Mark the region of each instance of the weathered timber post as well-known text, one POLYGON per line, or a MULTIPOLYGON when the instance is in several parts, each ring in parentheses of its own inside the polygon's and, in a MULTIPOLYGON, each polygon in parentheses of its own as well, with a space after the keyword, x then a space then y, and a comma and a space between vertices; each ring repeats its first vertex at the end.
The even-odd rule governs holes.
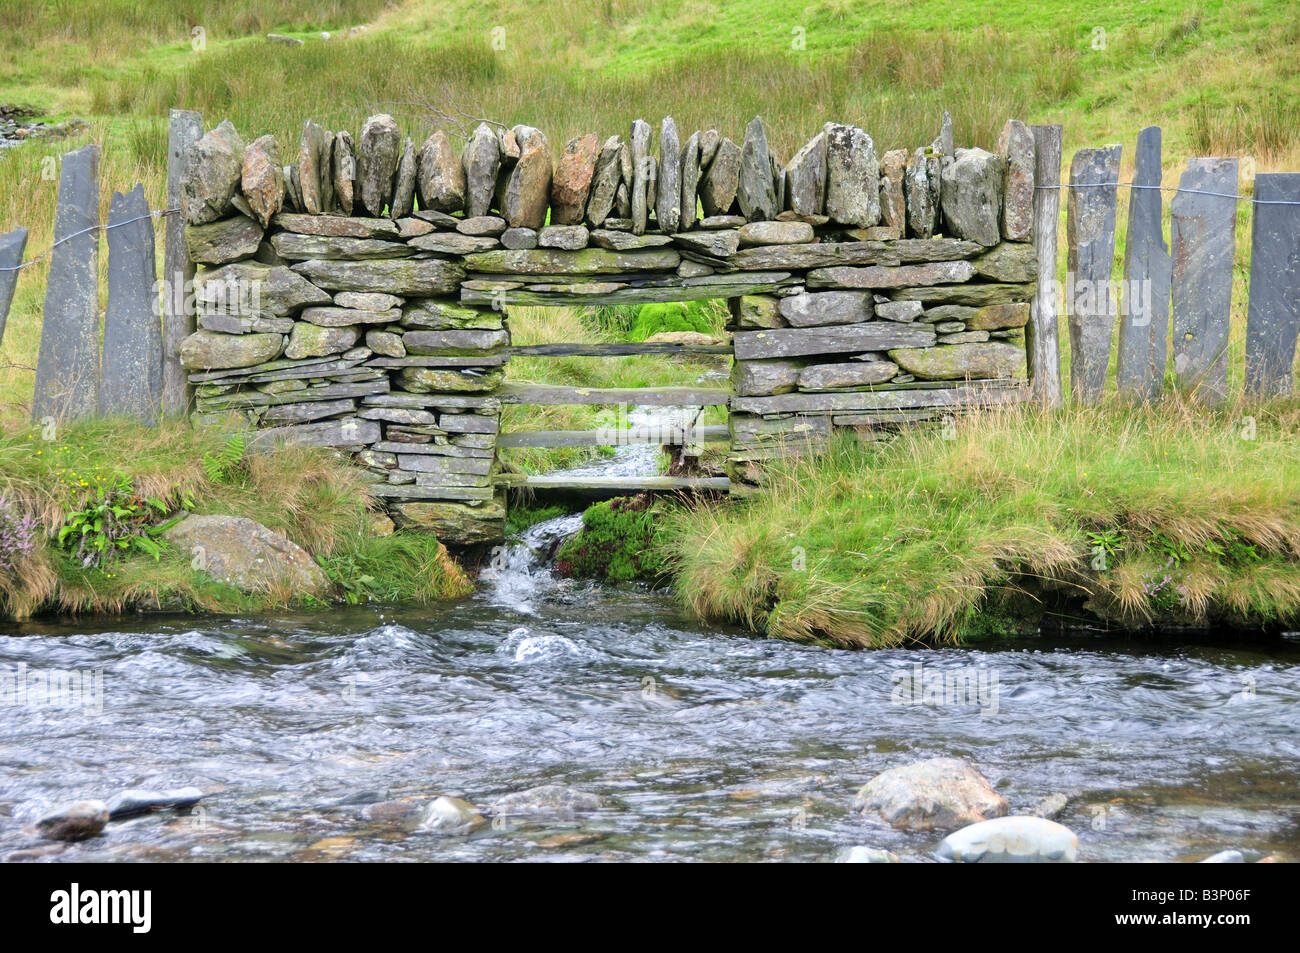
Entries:
MULTIPOLYGON (((162 337, 162 405, 165 416, 181 416, 189 411, 191 390, 179 357, 180 342, 195 330, 195 316, 185 313, 186 287, 195 275, 195 266, 189 257, 185 241, 185 215, 181 212, 173 212, 166 217, 164 245, 164 283, 162 337)), ((167 179, 167 209, 178 209, 181 204, 181 185, 188 151, 203 135, 203 116, 198 112, 173 109, 170 114, 167 179)))

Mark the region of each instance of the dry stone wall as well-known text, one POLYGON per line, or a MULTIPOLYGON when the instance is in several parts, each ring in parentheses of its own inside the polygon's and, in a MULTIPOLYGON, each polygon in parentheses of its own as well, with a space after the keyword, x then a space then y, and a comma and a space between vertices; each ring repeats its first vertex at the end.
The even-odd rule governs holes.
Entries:
POLYGON ((418 145, 387 115, 369 117, 356 137, 306 121, 295 153, 285 156, 270 135, 247 143, 226 120, 191 147, 181 188, 199 329, 181 344, 180 357, 196 390, 196 421, 261 429, 258 441, 285 439, 339 447, 369 471, 399 524, 428 526, 461 543, 500 537, 505 510, 494 483, 504 367, 510 351, 507 306, 640 303, 725 297, 730 299, 734 345, 731 474, 752 479, 757 462, 788 447, 791 437, 823 439, 837 426, 879 426, 978 403, 1021 399, 1025 359, 1023 334, 1037 270, 1032 239, 1033 139, 1021 122, 1009 121, 995 152, 953 148, 950 122, 928 147, 878 153, 867 131, 830 122, 785 163, 776 156, 759 117, 748 124, 740 144, 712 129, 682 136, 670 117, 654 130, 638 119, 625 138, 575 137, 556 155, 537 128, 480 125, 465 142, 439 130, 418 145))

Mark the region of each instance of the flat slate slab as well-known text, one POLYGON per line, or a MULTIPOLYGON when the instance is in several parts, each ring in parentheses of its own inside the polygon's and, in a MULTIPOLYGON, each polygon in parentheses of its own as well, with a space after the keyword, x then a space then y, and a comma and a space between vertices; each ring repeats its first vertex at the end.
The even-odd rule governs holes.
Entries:
POLYGON ((906 325, 895 322, 862 322, 854 324, 820 327, 778 329, 737 332, 733 339, 736 360, 749 360, 823 354, 879 352, 894 348, 923 348, 936 344, 936 335, 931 327, 906 325))
POLYGON ((1161 162, 1161 129, 1153 126, 1140 131, 1137 142, 1136 162, 1130 198, 1124 268, 1123 307, 1118 345, 1117 384, 1120 393, 1148 401, 1157 399, 1161 392, 1167 355, 1172 262, 1164 237, 1162 221, 1161 162))
POLYGON ((1300 324, 1300 204, 1265 204, 1272 202, 1300 203, 1300 173, 1257 174, 1254 187, 1250 296, 1247 317, 1245 376, 1247 393, 1261 397, 1289 395, 1292 391, 1292 370, 1300 324))
POLYGON ((1074 276, 1076 294, 1073 301, 1067 302, 1071 343, 1071 388, 1076 403, 1089 404, 1100 400, 1105 384, 1114 320, 1109 286, 1114 254, 1118 173, 1122 147, 1115 145, 1102 148, 1078 150, 1072 161, 1067 206, 1067 230, 1068 242, 1067 273, 1074 276))
POLYGON ((1180 179, 1179 191, 1171 202, 1173 263, 1173 337, 1174 367, 1179 388, 1208 403, 1218 403, 1226 397, 1227 352, 1235 241, 1236 199, 1221 196, 1235 194, 1238 180, 1238 164, 1236 158, 1192 158, 1180 179), (1212 192, 1220 195, 1206 195, 1199 192, 1212 192))
POLYGON ((158 419, 161 407, 162 375, 162 350, 161 325, 156 312, 154 226, 142 185, 138 184, 129 194, 113 193, 108 220, 108 298, 104 324, 102 372, 98 403, 101 414, 122 414, 151 425, 158 419))
POLYGON ((20 227, 0 236, 0 341, 2 341, 8 313, 14 294, 28 235, 27 229, 20 227))
POLYGON ((62 421, 92 416, 98 407, 100 358, 98 292, 99 226, 98 146, 91 144, 63 155, 55 227, 55 243, 48 278, 32 408, 34 422, 49 416, 62 421))

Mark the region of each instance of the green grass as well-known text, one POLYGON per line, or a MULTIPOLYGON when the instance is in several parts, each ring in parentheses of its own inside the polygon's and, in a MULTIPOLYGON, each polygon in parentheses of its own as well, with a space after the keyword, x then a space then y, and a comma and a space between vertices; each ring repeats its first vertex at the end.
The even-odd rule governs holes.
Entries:
POLYGON ((776 637, 852 646, 887 646, 914 640, 953 643, 988 630, 988 620, 1061 608, 1128 628, 1163 623, 1277 626, 1300 620, 1300 404, 1293 400, 1263 408, 1208 411, 1172 404, 1153 410, 1114 407, 1049 414, 1027 409, 963 418, 951 440, 940 429, 907 432, 878 445, 845 440, 828 455, 785 462, 774 470, 771 487, 746 502, 697 505, 658 522, 660 543, 673 565, 682 603, 701 617, 740 623, 776 637))
POLYGON ((6 430, 0 437, 0 494, 19 512, 34 516, 38 530, 33 551, 13 572, 0 573, 0 615, 19 619, 43 612, 112 613, 145 607, 222 611, 269 608, 303 601, 301 594, 289 591, 238 592, 191 568, 189 554, 165 548, 156 560, 146 555, 131 555, 87 568, 57 544, 57 533, 71 515, 108 494, 117 504, 141 509, 141 521, 164 523, 163 514, 181 511, 249 517, 290 539, 323 562, 336 585, 335 597, 352 601, 368 599, 425 601, 468 593, 470 583, 434 537, 406 533, 378 536, 373 529, 375 515, 359 471, 325 451, 301 446, 247 456, 238 465, 216 472, 204 463, 222 457, 228 441, 223 435, 174 422, 153 429, 110 418, 63 428, 49 440, 43 430, 6 430), (127 493, 110 490, 121 481, 130 486, 127 493))

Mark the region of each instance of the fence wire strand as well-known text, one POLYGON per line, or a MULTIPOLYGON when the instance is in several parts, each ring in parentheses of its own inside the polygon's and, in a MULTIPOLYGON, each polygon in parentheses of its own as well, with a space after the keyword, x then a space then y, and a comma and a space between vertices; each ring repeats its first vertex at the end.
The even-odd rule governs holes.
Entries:
POLYGON ((0 272, 16 272, 32 266, 38 263, 48 256, 57 246, 86 234, 97 231, 105 231, 131 224, 147 219, 159 218, 182 211, 180 207, 151 211, 149 214, 110 224, 99 224, 85 228, 56 240, 40 254, 35 257, 16 266, 0 266, 0 272))

